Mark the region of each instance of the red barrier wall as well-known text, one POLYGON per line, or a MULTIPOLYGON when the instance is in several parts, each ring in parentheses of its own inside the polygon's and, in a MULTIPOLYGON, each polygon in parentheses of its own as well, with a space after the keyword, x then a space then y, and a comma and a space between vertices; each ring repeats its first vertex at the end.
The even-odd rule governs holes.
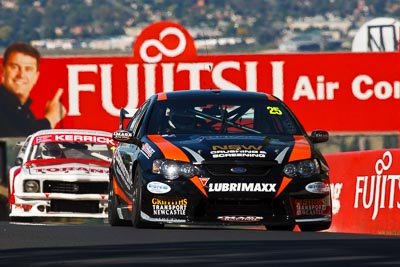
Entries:
POLYGON ((330 168, 333 214, 333 223, 329 231, 334 232, 364 233, 390 235, 400 235, 400 163, 400 149, 391 149, 389 150, 383 150, 339 153, 337 154, 329 154, 325 156, 328 162, 330 168))

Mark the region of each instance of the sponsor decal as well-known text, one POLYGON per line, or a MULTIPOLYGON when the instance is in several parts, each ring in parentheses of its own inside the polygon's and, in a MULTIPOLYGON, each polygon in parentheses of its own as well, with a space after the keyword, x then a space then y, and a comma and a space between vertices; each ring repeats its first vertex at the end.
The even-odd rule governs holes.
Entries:
POLYGON ((241 215, 227 215, 225 216, 218 216, 217 219, 226 222, 258 222, 262 220, 264 218, 260 216, 241 215))
POLYGON ((246 145, 213 145, 212 148, 212 150, 255 150, 260 151, 262 148, 262 146, 246 145))
POLYGON ((95 173, 102 174, 108 174, 110 169, 106 168, 99 168, 89 167, 91 168, 83 167, 74 167, 70 166, 72 167, 55 167, 37 168, 33 168, 29 171, 33 174, 41 174, 62 173, 66 173, 70 174, 77 173, 86 173, 97 174, 95 173))
POLYGON ((186 210, 188 202, 188 199, 184 198, 185 199, 171 199, 169 200, 157 198, 152 198, 153 215, 162 216, 173 216, 171 215, 178 216, 182 216, 186 215, 186 210))
POLYGON ((168 193, 171 189, 172 188, 168 185, 160 182, 154 181, 153 181, 147 184, 147 190, 152 193, 157 194, 163 194, 168 193))
POLYGON ((209 192, 276 192, 276 188, 275 190, 276 184, 274 183, 210 183, 208 189, 209 192))
POLYGON ((122 141, 126 141, 131 139, 132 135, 133 134, 128 131, 124 130, 118 130, 114 132, 113 133, 113 137, 114 137, 122 141))
POLYGON ((314 183, 307 184, 305 188, 307 192, 314 193, 320 194, 321 193, 326 193, 330 191, 329 185, 322 182, 312 182, 314 183))
POLYGON ((106 144, 108 145, 115 146, 116 144, 112 138, 102 136, 88 135, 79 135, 67 134, 65 135, 55 135, 55 141, 62 142, 69 142, 67 141, 74 142, 79 142, 98 143, 106 144))
POLYGON ((203 186, 206 186, 208 182, 210 179, 211 178, 200 177, 198 178, 203 186))
POLYGON ((376 175, 366 176, 357 176, 355 190, 354 208, 358 209, 360 205, 365 209, 373 208, 372 220, 376 220, 380 209, 388 208, 391 209, 395 208, 400 209, 399 197, 396 198, 396 193, 399 194, 400 182, 400 174, 391 174, 387 175, 382 173, 390 170, 393 162, 393 157, 390 151, 385 151, 381 159, 376 160, 375 167, 376 175))
POLYGON ((144 156, 148 159, 154 154, 155 150, 147 143, 146 143, 142 146, 142 150, 141 150, 144 156))
POLYGON ((326 197, 322 199, 295 199, 294 202, 295 215, 297 216, 308 215, 326 215, 329 210, 328 208, 329 204, 329 199, 328 201, 326 197))
POLYGON ((221 158, 240 157, 261 158, 265 158, 266 156, 266 151, 261 150, 263 146, 247 145, 215 145, 213 146, 212 147, 212 151, 209 153, 211 154, 213 158, 221 158))
POLYGON ((109 146, 115 146, 117 145, 115 141, 110 137, 93 135, 77 134, 58 134, 56 135, 44 135, 36 137, 33 143, 34 145, 39 143, 50 142, 73 142, 94 143, 105 144, 109 146))
POLYGON ((42 135, 35 138, 37 139, 33 142, 33 144, 42 143, 51 142, 53 140, 51 135, 42 135))

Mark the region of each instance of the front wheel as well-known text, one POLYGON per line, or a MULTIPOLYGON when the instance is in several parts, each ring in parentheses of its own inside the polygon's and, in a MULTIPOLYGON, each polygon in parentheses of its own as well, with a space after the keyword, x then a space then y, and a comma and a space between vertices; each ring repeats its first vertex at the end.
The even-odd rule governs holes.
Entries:
POLYGON ((270 231, 293 231, 293 230, 295 226, 296 225, 277 225, 271 226, 265 225, 266 229, 270 231))
POLYGON ((298 225, 301 231, 308 232, 312 232, 326 230, 330 228, 331 224, 331 222, 317 222, 319 223, 305 224, 300 224, 298 225))
POLYGON ((119 204, 118 198, 115 194, 114 190, 113 181, 111 180, 109 184, 109 188, 108 207, 108 221, 111 226, 128 226, 132 225, 130 221, 120 219, 117 212, 118 202, 119 204))
POLYGON ((34 221, 32 217, 9 217, 9 221, 11 222, 26 223, 33 223, 34 221))
POLYGON ((137 167, 133 178, 134 180, 134 184, 132 204, 132 225, 137 228, 163 228, 164 225, 159 223, 150 222, 144 221, 141 219, 142 201, 142 179, 141 174, 140 167, 137 167))

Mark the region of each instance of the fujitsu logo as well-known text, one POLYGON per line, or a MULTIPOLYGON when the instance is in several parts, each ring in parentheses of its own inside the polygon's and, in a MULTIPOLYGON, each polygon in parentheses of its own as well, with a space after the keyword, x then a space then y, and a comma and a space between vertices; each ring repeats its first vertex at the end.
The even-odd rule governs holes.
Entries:
POLYGON ((357 176, 355 192, 354 208, 358 208, 360 204, 361 206, 366 209, 373 207, 372 221, 377 218, 379 210, 387 208, 391 209, 395 208, 400 209, 400 202, 396 200, 396 195, 400 188, 400 175, 384 174, 383 173, 391 168, 393 161, 393 157, 390 151, 385 151, 381 159, 376 160, 375 167, 376 175, 368 176, 357 176))
POLYGON ((149 63, 157 63, 161 61, 163 55, 170 57, 175 57, 183 53, 186 47, 187 41, 183 32, 177 28, 173 27, 168 27, 160 32, 158 39, 150 39, 145 41, 140 48, 140 56, 143 61, 149 63), (176 48, 170 49, 162 43, 162 40, 169 35, 175 36, 179 39, 176 48), (156 48, 159 52, 153 56, 149 55, 148 49, 152 47, 156 48))
POLYGON ((188 90, 228 88, 232 90, 257 91, 257 88, 261 87, 266 74, 271 76, 271 86, 272 94, 279 98, 283 99, 284 61, 270 61, 266 67, 258 58, 247 60, 218 58, 210 61, 210 57, 197 57, 195 42, 187 30, 178 24, 170 22, 160 22, 151 25, 143 30, 136 40, 133 51, 135 60, 122 64, 98 63, 82 64, 67 64, 68 78, 68 117, 81 116, 82 96, 100 92, 101 102, 102 107, 107 114, 118 117, 121 105, 115 105, 114 98, 126 89, 126 101, 122 105, 128 109, 137 109, 140 105, 140 99, 146 99, 158 92, 169 92, 183 89, 188 90), (83 83, 80 76, 96 77, 89 82, 83 83), (116 80, 123 81, 123 87, 114 88, 116 80), (263 69, 268 66, 267 74, 263 69))

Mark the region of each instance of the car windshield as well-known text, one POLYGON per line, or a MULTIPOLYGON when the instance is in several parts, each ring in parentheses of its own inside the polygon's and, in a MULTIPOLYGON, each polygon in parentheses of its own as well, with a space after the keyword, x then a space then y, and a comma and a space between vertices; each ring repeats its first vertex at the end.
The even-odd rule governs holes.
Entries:
POLYGON ((33 146, 27 160, 40 159, 56 159, 60 158, 67 159, 98 160, 111 161, 112 152, 112 148, 106 144, 94 143, 72 142, 41 142, 34 145, 33 146))
POLYGON ((176 101, 172 100, 164 101, 160 101, 156 103, 151 116, 149 126, 147 130, 147 134, 219 134, 261 134, 266 135, 281 134, 287 134, 291 135, 302 134, 302 130, 296 119, 284 105, 279 101, 266 99, 253 101, 249 103, 245 100, 228 100, 223 101, 214 99, 207 101, 198 100, 192 101, 176 101))

